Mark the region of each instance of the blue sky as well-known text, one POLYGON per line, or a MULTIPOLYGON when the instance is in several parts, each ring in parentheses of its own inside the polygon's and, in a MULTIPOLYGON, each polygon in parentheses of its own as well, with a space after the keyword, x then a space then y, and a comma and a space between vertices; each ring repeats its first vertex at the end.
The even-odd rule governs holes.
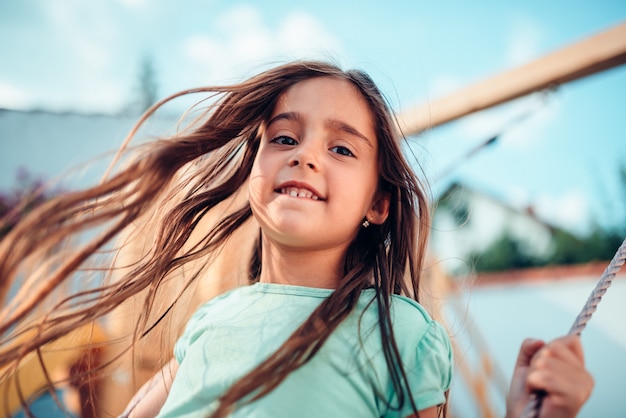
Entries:
MULTIPOLYGON (((190 87, 238 80, 274 63, 296 58, 322 58, 334 60, 343 66, 363 68, 373 76, 397 111, 434 99, 626 21, 626 1, 515 2, 489 1, 377 1, 253 2, 194 0, 179 2, 159 0, 115 0, 86 2, 78 0, 0 2, 0 107, 12 109, 40 108, 54 111, 117 112, 132 100, 142 57, 153 57, 160 96, 190 87)), ((410 142, 435 190, 457 179, 515 205, 533 205, 543 218, 580 232, 591 217, 603 226, 625 221, 626 206, 617 192, 617 164, 626 164, 626 65, 570 84, 546 96, 533 96, 465 118, 430 131, 410 142), (498 143, 462 164, 456 163, 470 149, 528 111, 530 117, 506 130, 498 143), (439 181, 438 177, 452 166, 456 169, 439 181)), ((0 138, 0 147, 19 147, 0 138)))

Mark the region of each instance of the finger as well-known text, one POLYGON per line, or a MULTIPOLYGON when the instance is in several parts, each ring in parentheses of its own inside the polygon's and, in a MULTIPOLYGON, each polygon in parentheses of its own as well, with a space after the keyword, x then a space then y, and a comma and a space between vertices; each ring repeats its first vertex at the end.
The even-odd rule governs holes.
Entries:
POLYGON ((536 370, 529 373, 527 381, 528 387, 534 392, 541 392, 544 397, 561 397, 568 394, 574 389, 575 384, 572 379, 567 379, 563 377, 545 370, 536 370))
POLYGON ((557 373, 547 370, 533 370, 528 376, 527 382, 531 390, 545 392, 544 407, 551 405, 556 408, 570 408, 579 409, 590 396, 594 386, 593 379, 590 374, 583 369, 572 372, 564 373, 557 373))
POLYGON ((544 367, 552 361, 559 360, 573 367, 584 368, 584 357, 579 338, 576 336, 570 336, 568 337, 563 337, 552 341, 544 346, 536 353, 531 362, 531 367, 544 367))
POLYGON ((590 396, 594 385, 594 381, 590 373, 582 366, 580 361, 576 358, 574 363, 552 358, 549 362, 538 361, 537 367, 534 364, 529 371, 527 378, 527 384, 530 391, 540 391, 544 392, 554 405, 582 405, 590 396))
POLYGON ((584 366, 584 354, 582 345, 581 340, 579 335, 569 335, 558 339, 570 350, 571 354, 572 353, 581 360, 581 361, 584 366))
POLYGON ((572 384, 583 383, 590 379, 590 375, 584 367, 577 363, 575 364, 557 359, 552 359, 547 362, 540 361, 537 365, 533 365, 530 370, 527 379, 528 384, 533 389, 538 390, 543 390, 556 393, 563 392, 565 388, 572 384))
POLYGON ((530 364, 532 359, 535 355, 545 344, 543 341, 534 339, 525 339, 522 344, 516 362, 516 367, 528 367, 530 364))

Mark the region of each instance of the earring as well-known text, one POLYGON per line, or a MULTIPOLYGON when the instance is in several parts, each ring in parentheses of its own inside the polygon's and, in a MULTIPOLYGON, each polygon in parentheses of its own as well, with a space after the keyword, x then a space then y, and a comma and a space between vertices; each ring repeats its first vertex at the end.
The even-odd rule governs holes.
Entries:
POLYGON ((368 219, 365 219, 362 224, 362 225, 364 228, 368 228, 370 225, 370 223, 368 219))

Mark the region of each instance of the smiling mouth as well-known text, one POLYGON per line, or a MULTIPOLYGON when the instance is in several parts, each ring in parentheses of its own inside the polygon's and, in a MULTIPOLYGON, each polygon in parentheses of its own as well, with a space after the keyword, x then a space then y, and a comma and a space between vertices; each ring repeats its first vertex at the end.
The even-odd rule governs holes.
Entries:
POLYGON ((277 189, 276 192, 282 194, 287 195, 292 197, 309 199, 316 200, 324 200, 318 196, 308 189, 295 187, 282 187, 284 188, 277 189))

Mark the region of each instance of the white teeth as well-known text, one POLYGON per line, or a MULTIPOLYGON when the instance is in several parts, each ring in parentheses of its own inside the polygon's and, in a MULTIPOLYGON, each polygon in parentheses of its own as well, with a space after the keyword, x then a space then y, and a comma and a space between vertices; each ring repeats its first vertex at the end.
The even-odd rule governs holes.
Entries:
POLYGON ((281 194, 286 194, 292 197, 307 198, 314 200, 319 200, 319 197, 315 195, 310 191, 306 189, 300 189, 296 187, 286 187, 280 189, 281 194))

